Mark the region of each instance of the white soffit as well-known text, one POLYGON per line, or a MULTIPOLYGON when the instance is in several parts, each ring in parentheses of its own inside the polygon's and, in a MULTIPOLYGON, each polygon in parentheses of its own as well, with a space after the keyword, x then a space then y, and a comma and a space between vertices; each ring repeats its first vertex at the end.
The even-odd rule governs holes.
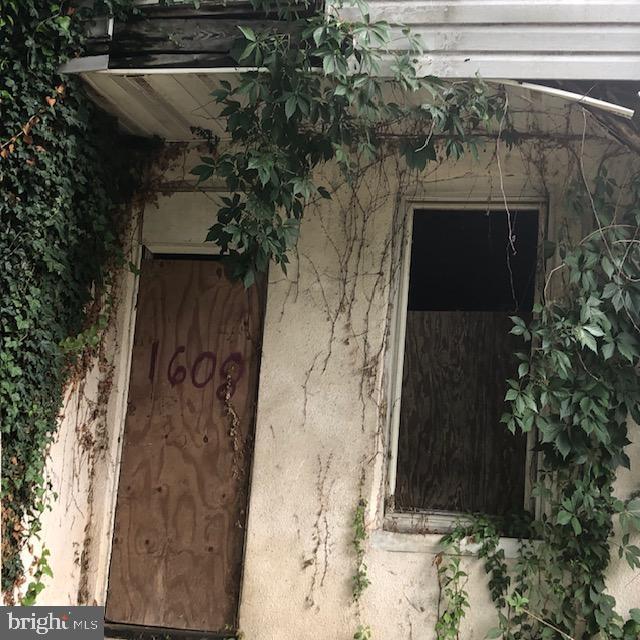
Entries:
MULTIPOLYGON (((220 138, 225 138, 224 121, 219 115, 222 107, 216 104, 210 94, 224 77, 231 80, 236 75, 225 68, 223 74, 214 70, 192 70, 180 69, 149 72, 126 70, 117 73, 113 70, 85 72, 81 74, 94 101, 107 112, 117 117, 123 130, 133 135, 149 137, 158 136, 170 142, 188 141, 206 138, 205 129, 220 138)), ((487 80, 493 84, 501 84, 550 95, 565 101, 604 110, 626 118, 633 118, 633 111, 621 106, 543 85, 505 80, 487 80)))
POLYGON ((159 136, 168 141, 185 141, 203 138, 202 134, 192 132, 191 127, 208 130, 219 137, 224 136, 224 123, 219 118, 221 107, 215 103, 210 94, 218 86, 220 75, 206 72, 174 73, 167 69, 162 73, 148 73, 131 75, 131 70, 122 73, 87 72, 81 75, 87 84, 94 101, 106 111, 117 117, 125 131, 134 135, 159 136))

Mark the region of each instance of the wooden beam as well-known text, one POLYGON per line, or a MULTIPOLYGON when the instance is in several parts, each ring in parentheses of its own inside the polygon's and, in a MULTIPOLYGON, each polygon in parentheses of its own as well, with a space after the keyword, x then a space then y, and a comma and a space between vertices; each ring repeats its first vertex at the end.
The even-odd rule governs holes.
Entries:
MULTIPOLYGON (((198 10, 188 4, 184 5, 164 6, 160 4, 148 5, 139 8, 146 16, 156 18, 196 18, 220 16, 238 16, 255 17, 260 16, 265 17, 265 13, 256 11, 249 0, 201 0, 198 10)), ((309 15, 322 9, 323 2, 316 0, 305 7, 303 2, 299 3, 301 7, 300 15, 309 15)))
POLYGON ((149 53, 137 54, 132 53, 109 56, 109 69, 155 69, 190 68, 206 69, 215 68, 235 67, 237 63, 226 53, 173 53, 165 54, 149 53))
POLYGON ((229 52, 236 41, 243 37, 239 27, 244 26, 249 27, 258 33, 271 31, 290 34, 293 30, 291 25, 283 21, 254 19, 246 20, 209 18, 197 19, 182 18, 168 19, 153 19, 149 18, 130 21, 116 25, 111 50, 112 55, 147 53, 225 53, 229 52))

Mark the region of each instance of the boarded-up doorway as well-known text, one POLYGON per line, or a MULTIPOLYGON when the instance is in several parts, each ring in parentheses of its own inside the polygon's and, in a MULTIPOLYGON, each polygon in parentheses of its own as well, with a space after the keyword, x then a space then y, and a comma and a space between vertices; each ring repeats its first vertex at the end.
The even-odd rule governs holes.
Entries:
POLYGON ((230 631, 236 628, 253 434, 262 320, 261 289, 255 286, 246 291, 241 283, 228 280, 221 261, 213 259, 161 259, 142 262, 126 422, 125 427, 105 619, 114 623, 215 632, 230 631))

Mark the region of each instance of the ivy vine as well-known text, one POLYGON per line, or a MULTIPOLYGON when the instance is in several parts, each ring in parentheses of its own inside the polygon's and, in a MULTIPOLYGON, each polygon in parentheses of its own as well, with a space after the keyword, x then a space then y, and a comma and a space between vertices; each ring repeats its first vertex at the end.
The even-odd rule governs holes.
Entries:
POLYGON ((409 52, 402 54, 391 54, 391 30, 387 22, 371 22, 365 3, 357 3, 362 13, 362 20, 344 21, 339 16, 340 3, 329 3, 325 14, 306 16, 310 4, 253 0, 254 8, 276 13, 288 27, 258 32, 242 26, 232 52, 239 65, 254 67, 258 70, 244 73, 235 85, 223 80, 211 96, 223 107, 221 114, 232 143, 214 155, 204 157, 192 172, 201 183, 214 177, 224 182, 231 193, 217 213, 217 221, 210 229, 207 238, 229 254, 237 273, 248 287, 272 260, 286 272, 290 252, 294 249, 305 207, 314 199, 332 197, 326 185, 318 184, 313 171, 324 163, 336 162, 347 177, 356 171, 359 162, 379 159, 390 147, 402 154, 410 168, 421 169, 440 155, 457 159, 466 150, 477 151, 476 129, 500 123, 506 117, 503 97, 487 91, 481 80, 448 84, 434 77, 418 77, 413 60, 421 42, 405 28, 409 52), (385 80, 380 73, 386 63, 393 77, 385 80), (429 99, 412 100, 414 93, 429 99), (442 136, 445 142, 440 146, 436 141, 442 136))
MULTIPOLYGON (((112 153, 114 126, 88 99, 78 79, 59 75, 59 65, 82 50, 83 22, 91 16, 89 10, 66 1, 24 0, 0 0, 0 216, 3 225, 0 234, 0 392, 2 453, 2 589, 9 603, 25 578, 21 554, 33 536, 38 536, 41 517, 52 495, 44 471, 46 453, 56 434, 64 387, 79 352, 91 343, 96 303, 109 284, 109 269, 120 256, 120 232, 123 223, 122 206, 134 185, 127 170, 112 153)), ((28 586, 24 604, 32 604, 42 588, 42 579, 51 574, 46 547, 34 561, 34 581, 28 586)), ((107 0, 95 3, 94 11, 125 11, 129 0, 107 0)))
POLYGON ((354 602, 358 603, 364 592, 370 583, 365 562, 365 550, 364 545, 367 539, 367 535, 365 519, 365 513, 367 504, 364 499, 360 499, 356 508, 353 521, 353 537, 352 542, 356 557, 356 565, 354 574, 352 578, 352 594, 354 602))
MULTIPOLYGON (((612 546, 634 568, 640 567, 640 550, 631 537, 640 530, 640 496, 618 499, 612 489, 617 472, 630 463, 626 455, 628 415, 640 423, 640 250, 640 176, 619 185, 603 164, 591 190, 582 175, 571 196, 574 210, 593 219, 595 230, 575 245, 567 237, 558 248, 561 263, 551 277, 565 279, 562 297, 542 300, 531 324, 515 317, 513 331, 531 344, 531 352, 519 354, 518 379, 508 381, 506 427, 513 431, 535 431, 543 463, 535 493, 546 504, 545 514, 525 525, 516 566, 508 566, 499 543, 498 526, 485 518, 458 528, 444 540, 451 554, 440 556, 438 574, 446 606, 438 621, 438 638, 454 638, 469 605, 459 560, 459 541, 470 536, 479 541, 500 623, 489 635, 510 640, 610 637, 631 640, 640 634, 640 611, 634 609, 623 620, 605 586, 612 546), (619 543, 613 537, 615 523, 622 530, 619 543)), ((30 537, 38 534, 47 500, 45 455, 56 433, 64 386, 76 355, 93 337, 87 310, 108 284, 109 266, 120 257, 121 204, 132 184, 114 176, 130 175, 113 158, 102 117, 90 103, 77 80, 59 76, 58 65, 82 49, 81 19, 88 14, 62 1, 0 0, 0 213, 2 217, 0 287, 0 405, 2 409, 2 590, 10 597, 25 575, 20 555, 30 537)), ((389 24, 371 21, 363 4, 361 21, 342 21, 335 5, 322 15, 307 15, 305 6, 255 0, 256 8, 277 12, 290 29, 260 32, 243 27, 233 52, 238 62, 260 70, 243 74, 236 85, 223 82, 213 95, 223 110, 231 145, 204 158, 193 171, 200 181, 221 178, 233 195, 225 199, 207 238, 229 253, 247 287, 273 260, 285 270, 307 205, 314 198, 332 198, 327 185, 316 183, 315 168, 335 161, 348 179, 362 159, 374 161, 388 151, 400 153, 410 168, 424 169, 427 163, 477 150, 477 130, 509 125, 503 97, 488 92, 480 80, 450 84, 433 77, 419 78, 412 60, 421 43, 405 30, 412 51, 392 57, 389 24), (392 79, 381 79, 382 64, 392 70, 392 79)), ((360 531, 356 529, 358 572, 353 595, 366 588, 360 531)), ((35 562, 38 579, 50 572, 46 550, 35 562)), ((98 2, 111 10, 126 10, 129 0, 98 2)), ((28 589, 28 597, 36 599, 38 582, 28 589)))
MULTIPOLYGON (((438 572, 445 607, 436 627, 438 638, 455 638, 469 604, 456 546, 469 534, 480 540, 491 593, 501 624, 489 634, 511 640, 590 637, 637 638, 640 611, 632 610, 625 621, 615 610, 615 600, 606 592, 605 575, 609 562, 614 522, 617 518, 624 533, 617 551, 633 567, 640 566, 640 550, 630 539, 640 525, 639 499, 618 500, 612 492, 617 470, 627 464, 627 415, 640 420, 637 368, 640 348, 639 180, 619 186, 603 166, 591 191, 583 174, 572 193, 575 212, 590 215, 596 230, 574 246, 567 237, 558 248, 562 266, 553 272, 556 278, 567 275, 563 297, 538 304, 532 324, 515 317, 513 332, 532 344, 531 352, 519 354, 518 380, 508 380, 506 425, 512 432, 536 430, 543 465, 535 492, 547 505, 545 516, 521 524, 522 545, 515 569, 508 566, 498 540, 500 527, 486 519, 458 529, 444 541, 454 553, 441 557, 438 572)), ((376 161, 387 151, 401 153, 410 168, 424 169, 428 162, 476 150, 475 131, 498 123, 507 143, 513 140, 503 99, 486 91, 481 81, 451 84, 432 78, 418 78, 411 58, 421 45, 405 31, 413 52, 390 60, 381 56, 389 47, 389 26, 370 22, 365 6, 361 22, 343 22, 331 7, 324 16, 300 17, 287 6, 275 9, 294 26, 284 34, 243 29, 234 51, 237 61, 260 69, 243 75, 237 84, 224 83, 212 96, 221 105, 232 144, 202 161, 192 172, 202 181, 215 177, 224 181, 232 196, 225 198, 207 238, 231 255, 247 287, 272 259, 286 271, 288 255, 295 245, 304 209, 311 199, 332 197, 326 186, 316 182, 314 170, 323 163, 335 161, 348 179, 362 159, 376 161), (393 70, 393 79, 382 80, 377 74, 383 61, 393 70), (431 99, 412 102, 411 95, 426 95, 431 99), (390 95, 402 96, 398 102, 390 101, 390 95)))
MULTIPOLYGON (((640 633, 640 609, 632 609, 623 620, 605 584, 612 549, 634 569, 640 568, 640 549, 632 540, 640 530, 640 500, 638 491, 623 500, 614 495, 613 486, 618 470, 630 467, 627 454, 629 417, 640 424, 640 385, 638 379, 640 347, 640 174, 619 184, 602 163, 591 189, 583 172, 571 190, 570 203, 575 214, 593 220, 593 231, 576 243, 566 236, 557 247, 561 263, 550 273, 545 292, 553 286, 553 279, 561 279, 562 294, 555 299, 548 298, 534 308, 534 318, 529 324, 514 316, 512 333, 523 337, 531 346, 530 352, 516 354, 520 361, 517 379, 507 381, 505 424, 513 432, 535 432, 542 463, 534 494, 545 505, 542 516, 520 531, 521 541, 516 566, 508 567, 498 541, 498 528, 484 517, 458 528, 443 539, 446 548, 454 553, 447 562, 456 563, 456 546, 465 536, 480 541, 491 594, 498 611, 499 626, 490 631, 488 637, 509 640, 604 638, 637 639, 640 633), (614 538, 616 523, 620 536, 614 538)), ((464 616, 450 599, 448 606, 464 616)))

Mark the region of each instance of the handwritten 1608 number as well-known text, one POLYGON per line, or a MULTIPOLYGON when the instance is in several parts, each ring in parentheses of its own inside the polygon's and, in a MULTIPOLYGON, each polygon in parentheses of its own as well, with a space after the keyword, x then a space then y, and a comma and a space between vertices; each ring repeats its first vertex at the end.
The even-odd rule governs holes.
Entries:
MULTIPOLYGON (((169 362, 166 373, 167 379, 172 387, 184 383, 188 377, 195 388, 202 389, 213 380, 215 374, 217 362, 217 354, 210 351, 203 351, 194 360, 190 370, 179 363, 179 358, 186 350, 185 345, 179 345, 175 350, 169 362)), ((224 399, 228 389, 231 397, 235 392, 237 383, 242 377, 244 373, 244 360, 241 353, 233 351, 222 363, 218 372, 225 382, 218 387, 216 394, 220 401, 224 399)), ((153 384, 155 377, 160 342, 156 340, 152 343, 149 367, 149 379, 153 384)))

